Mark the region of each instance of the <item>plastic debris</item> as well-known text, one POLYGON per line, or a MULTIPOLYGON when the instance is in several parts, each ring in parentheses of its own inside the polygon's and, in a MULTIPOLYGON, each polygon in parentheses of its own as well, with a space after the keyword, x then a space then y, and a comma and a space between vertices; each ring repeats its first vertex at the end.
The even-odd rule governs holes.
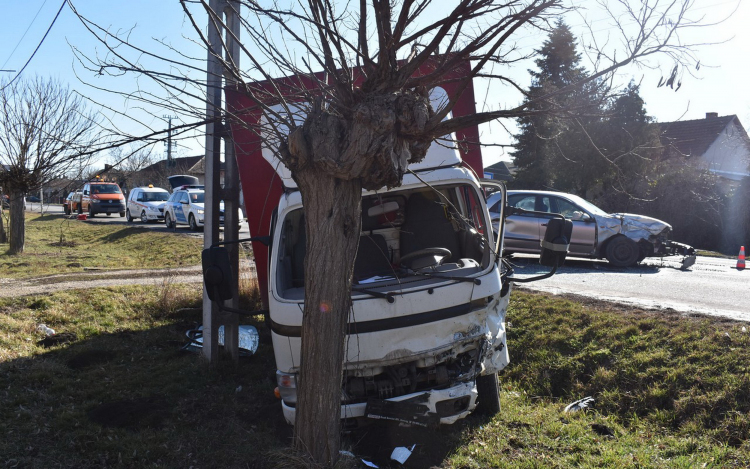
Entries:
MULTIPOLYGON (((238 335, 239 337, 239 351, 241 356, 251 356, 257 351, 259 340, 259 335, 257 329, 251 325, 239 325, 238 335)), ((195 329, 186 331, 186 335, 191 342, 187 344, 182 349, 190 351, 197 351, 201 349, 203 344, 203 326, 202 325, 195 329)), ((218 328, 218 342, 219 346, 224 346, 224 327, 223 325, 218 328)))
MULTIPOLYGON (((348 451, 343 450, 339 450, 340 455, 346 456, 352 458, 356 458, 356 456, 352 453, 348 451)), ((368 467, 370 467, 378 469, 379 467, 373 463, 364 459, 360 459, 364 465, 365 464, 368 467)))
POLYGON ((37 327, 37 331, 44 333, 47 337, 51 336, 55 334, 55 330, 51 328, 50 328, 45 324, 39 324, 37 327))
POLYGON ((415 443, 411 448, 403 447, 398 447, 394 449, 391 455, 391 459, 396 461, 400 463, 400 464, 404 464, 406 460, 410 457, 416 445, 415 443))
POLYGON ((564 412, 568 413, 569 412, 575 412, 587 408, 589 408, 595 401, 594 397, 589 396, 582 399, 576 401, 572 403, 565 407, 564 412))

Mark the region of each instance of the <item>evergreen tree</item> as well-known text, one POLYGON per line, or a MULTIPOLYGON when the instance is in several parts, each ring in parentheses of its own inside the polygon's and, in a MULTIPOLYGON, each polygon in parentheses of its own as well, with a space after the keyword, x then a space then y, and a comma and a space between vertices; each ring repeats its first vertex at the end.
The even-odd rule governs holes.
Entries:
POLYGON ((533 115, 519 118, 520 133, 516 135, 516 151, 512 153, 519 171, 513 185, 520 188, 551 188, 585 195, 590 186, 596 182, 596 175, 604 161, 591 141, 591 130, 598 125, 602 111, 603 96, 601 83, 596 81, 549 99, 540 98, 586 78, 587 72, 580 64, 580 55, 577 51, 576 40, 569 27, 560 20, 537 52, 539 58, 535 61, 538 71, 529 70, 533 81, 528 91, 527 103, 530 111, 545 111, 544 115, 533 115))

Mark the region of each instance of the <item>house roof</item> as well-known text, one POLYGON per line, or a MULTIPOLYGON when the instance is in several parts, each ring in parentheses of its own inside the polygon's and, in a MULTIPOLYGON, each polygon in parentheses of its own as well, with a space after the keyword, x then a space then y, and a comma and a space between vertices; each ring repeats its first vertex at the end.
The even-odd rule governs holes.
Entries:
POLYGON ((744 131, 736 115, 723 116, 719 117, 714 114, 701 119, 659 123, 659 127, 661 131, 661 140, 663 145, 674 148, 684 155, 689 156, 699 156, 704 154, 727 126, 734 121, 744 131))
POLYGON ((484 168, 484 172, 493 174, 495 179, 510 181, 513 177, 510 167, 512 163, 501 161, 490 166, 484 168))
MULTIPOLYGON (((185 168, 189 168, 195 165, 199 160, 203 158, 203 155, 196 156, 175 158, 173 159, 175 167, 185 168)), ((167 161, 168 160, 164 159, 148 166, 139 171, 139 173, 156 172, 164 172, 167 168, 167 161)))
MULTIPOLYGON (((188 174, 201 175, 205 174, 205 159, 202 155, 199 160, 192 166, 187 170, 188 174)), ((224 171, 226 166, 223 160, 220 164, 220 171, 224 171)))

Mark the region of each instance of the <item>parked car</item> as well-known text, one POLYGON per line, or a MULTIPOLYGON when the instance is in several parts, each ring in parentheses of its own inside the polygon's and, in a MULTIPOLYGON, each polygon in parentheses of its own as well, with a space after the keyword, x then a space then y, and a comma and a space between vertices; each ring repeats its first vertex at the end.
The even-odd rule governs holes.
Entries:
POLYGON ((113 213, 119 213, 120 217, 125 217, 125 198, 118 184, 111 182, 96 180, 85 184, 82 191, 80 204, 78 204, 78 213, 82 213, 88 211, 88 216, 92 218, 99 213, 106 213, 108 216, 113 213))
POLYGON ((126 220, 131 223, 134 218, 140 218, 141 222, 145 223, 153 221, 163 221, 166 202, 169 198, 170 194, 167 190, 150 185, 147 187, 139 187, 132 189, 128 197, 126 209, 126 220))
POLYGON ((41 202, 41 199, 39 197, 35 196, 28 196, 25 198, 27 202, 37 203, 41 202))
MULTIPOLYGON (((513 213, 506 218, 504 246, 506 252, 513 252, 538 254, 541 250, 540 243, 551 215, 543 213, 561 214, 574 223, 568 256, 601 259, 606 259, 616 267, 633 266, 648 256, 684 255, 683 268, 695 263, 695 250, 690 246, 669 240, 672 227, 664 221, 645 216, 625 213, 608 213, 582 198, 572 194, 548 191, 508 191, 507 206, 537 213, 513 213)), ((501 194, 493 194, 488 197, 487 204, 495 227, 500 215, 501 194)))
POLYGON ((66 197, 63 202, 63 209, 65 214, 68 215, 78 210, 78 205, 80 202, 81 191, 71 191, 66 197))

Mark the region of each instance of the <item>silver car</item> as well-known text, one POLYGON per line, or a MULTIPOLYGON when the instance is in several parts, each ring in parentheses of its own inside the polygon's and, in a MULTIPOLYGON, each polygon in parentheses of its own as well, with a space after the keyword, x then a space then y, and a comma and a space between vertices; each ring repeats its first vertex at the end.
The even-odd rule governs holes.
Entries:
MULTIPOLYGON (((513 252, 538 254, 548 221, 551 217, 544 213, 554 213, 561 214, 574 223, 569 249, 569 256, 602 259, 607 259, 613 266, 624 267, 635 265, 646 257, 672 255, 684 255, 683 269, 695 263, 695 252, 692 247, 668 240, 672 227, 666 222, 645 216, 623 213, 607 213, 586 200, 571 194, 548 191, 508 191, 508 206, 538 213, 514 213, 506 218, 504 246, 506 252, 513 252)), ((492 194, 486 201, 496 230, 500 214, 500 194, 492 194)))

